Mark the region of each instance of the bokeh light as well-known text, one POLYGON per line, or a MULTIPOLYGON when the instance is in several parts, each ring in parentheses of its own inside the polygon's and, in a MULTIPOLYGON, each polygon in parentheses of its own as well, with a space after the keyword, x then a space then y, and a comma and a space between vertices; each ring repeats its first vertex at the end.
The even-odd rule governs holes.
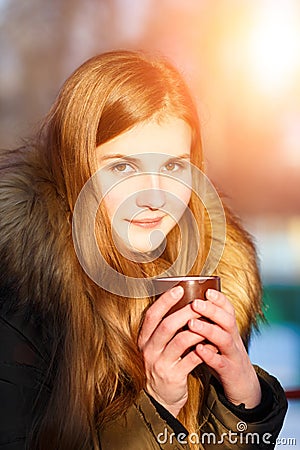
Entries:
POLYGON ((255 16, 255 23, 250 31, 248 44, 250 73, 253 77, 253 81, 265 92, 273 92, 277 90, 281 93, 283 89, 288 89, 291 83, 296 82, 296 75, 299 68, 300 46, 299 31, 300 27, 299 14, 299 6, 295 1, 282 1, 262 2, 257 9, 255 16))

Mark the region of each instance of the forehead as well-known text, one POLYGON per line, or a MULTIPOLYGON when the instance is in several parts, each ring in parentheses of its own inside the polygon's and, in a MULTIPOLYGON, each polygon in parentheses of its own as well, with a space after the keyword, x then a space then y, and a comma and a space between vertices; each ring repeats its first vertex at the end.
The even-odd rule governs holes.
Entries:
POLYGON ((116 154, 127 155, 149 153, 163 153, 176 156, 184 154, 190 153, 192 134, 190 126, 182 119, 171 117, 161 122, 152 121, 140 124, 126 132, 103 144, 97 147, 97 157, 101 160, 102 157, 108 157, 116 154))

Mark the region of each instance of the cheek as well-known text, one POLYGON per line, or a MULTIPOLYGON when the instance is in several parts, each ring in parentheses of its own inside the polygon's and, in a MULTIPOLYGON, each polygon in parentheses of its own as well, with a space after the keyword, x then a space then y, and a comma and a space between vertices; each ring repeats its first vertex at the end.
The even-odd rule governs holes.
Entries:
POLYGON ((171 180, 163 186, 163 189, 167 191, 171 194, 171 198, 173 198, 173 202, 178 202, 178 206, 183 204, 187 206, 191 197, 191 188, 183 183, 176 180, 171 180))
POLYGON ((192 192, 190 188, 186 187, 181 191, 181 199, 184 204, 185 202, 185 205, 188 205, 189 201, 190 201, 191 195, 192 192))
POLYGON ((130 180, 126 180, 126 181, 119 183, 108 192, 105 196, 103 200, 108 214, 111 219, 114 216, 122 216, 127 213, 132 209, 135 201, 135 196, 136 188, 135 184, 130 180))
POLYGON ((118 209, 121 203, 121 199, 118 193, 112 192, 111 192, 105 196, 103 200, 107 213, 111 220, 115 213, 118 209))

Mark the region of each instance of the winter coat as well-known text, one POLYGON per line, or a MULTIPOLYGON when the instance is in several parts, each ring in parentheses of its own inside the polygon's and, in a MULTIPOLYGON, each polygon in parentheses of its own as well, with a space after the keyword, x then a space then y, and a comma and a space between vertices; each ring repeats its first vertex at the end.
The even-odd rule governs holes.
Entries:
MULTIPOLYGON (((30 149, 4 156, 0 162, 0 450, 19 450, 24 449, 37 417, 43 414, 52 390, 50 367, 52 338, 51 317, 56 298, 64 295, 66 273, 60 269, 64 261, 64 249, 57 246, 57 234, 66 235, 66 243, 70 236, 70 226, 64 200, 55 188, 49 174, 40 160, 31 159, 30 149)), ((160 405, 142 390, 135 403, 120 417, 98 431, 102 450, 129 450, 188 449, 190 443, 198 442, 200 448, 207 450, 222 448, 227 449, 273 449, 283 422, 287 406, 283 390, 277 380, 256 366, 263 393, 262 403, 250 411, 241 406, 236 406, 227 401, 218 382, 212 376, 204 406, 199 417, 199 433, 189 436, 184 427, 160 405)))

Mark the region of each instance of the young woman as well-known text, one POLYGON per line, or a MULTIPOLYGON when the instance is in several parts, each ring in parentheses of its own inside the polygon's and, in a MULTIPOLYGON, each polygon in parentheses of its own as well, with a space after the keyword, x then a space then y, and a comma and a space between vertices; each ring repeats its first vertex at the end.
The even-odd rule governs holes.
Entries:
POLYGON ((34 142, 19 150, 1 153, 0 178, 0 447, 7 450, 32 449, 162 449, 273 448, 286 412, 286 400, 279 382, 260 368, 251 365, 246 351, 251 330, 261 315, 261 290, 254 248, 249 237, 226 207, 212 217, 226 217, 226 228, 215 227, 203 198, 203 161, 197 112, 187 88, 178 72, 165 60, 138 52, 116 51, 97 56, 84 63, 66 82, 34 142), (208 272, 207 257, 215 261, 211 270, 222 278, 222 292, 209 290, 206 301, 198 299, 176 312, 166 315, 184 294, 180 286, 156 296, 149 291, 149 280, 164 274, 193 275, 208 272))

